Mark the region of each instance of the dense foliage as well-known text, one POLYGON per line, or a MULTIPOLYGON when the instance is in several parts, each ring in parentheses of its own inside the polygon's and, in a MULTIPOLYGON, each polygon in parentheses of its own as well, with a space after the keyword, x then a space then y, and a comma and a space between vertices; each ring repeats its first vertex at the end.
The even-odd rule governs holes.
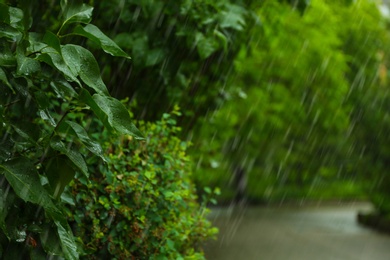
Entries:
POLYGON ((86 254, 91 254, 90 259, 203 259, 200 247, 202 242, 216 234, 216 229, 211 229, 210 223, 204 219, 207 212, 204 204, 199 208, 191 180, 191 164, 185 152, 188 144, 182 141, 176 136, 181 130, 175 126, 176 122, 169 114, 164 114, 162 120, 155 123, 139 122, 139 129, 145 134, 145 142, 138 142, 131 137, 125 138, 116 138, 105 132, 95 136, 103 143, 103 148, 108 155, 107 160, 107 165, 98 165, 99 157, 91 158, 87 161, 93 173, 90 184, 86 185, 84 178, 79 178, 72 184, 70 193, 74 194, 75 202, 69 208, 71 218, 75 223, 75 234, 82 238, 86 254))
MULTIPOLYGON (((385 143, 388 139, 388 113, 385 100, 388 100, 388 88, 386 84, 389 37, 384 20, 375 3, 364 1, 341 3, 337 1, 312 1, 303 13, 286 4, 273 1, 264 1, 258 12, 262 25, 260 29, 253 32, 250 48, 241 52, 241 57, 235 61, 236 76, 231 77, 230 99, 217 111, 205 119, 199 128, 202 138, 195 144, 198 163, 196 172, 197 182, 203 185, 231 186, 223 191, 224 198, 233 198, 237 183, 236 176, 239 168, 247 173, 248 196, 253 199, 331 197, 332 191, 338 196, 349 198, 357 197, 362 191, 356 185, 364 178, 383 177, 387 166, 384 162, 389 156, 385 143)), ((378 192, 378 198, 384 199, 383 192, 378 192)), ((383 182, 380 186, 389 187, 383 182)))

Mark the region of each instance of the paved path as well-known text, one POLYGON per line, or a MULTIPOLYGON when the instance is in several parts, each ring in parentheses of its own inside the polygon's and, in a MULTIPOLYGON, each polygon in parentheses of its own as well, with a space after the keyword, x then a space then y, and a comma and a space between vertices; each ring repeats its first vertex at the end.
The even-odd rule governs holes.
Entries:
POLYGON ((255 260, 259 259, 272 260, 331 260, 390 260, 390 235, 382 234, 358 225, 356 221, 356 215, 358 211, 369 210, 370 204, 358 204, 300 207, 289 206, 266 208, 247 208, 242 210, 220 209, 214 209, 211 216, 212 221, 220 228, 219 239, 208 244, 205 249, 206 258, 210 260, 255 260))

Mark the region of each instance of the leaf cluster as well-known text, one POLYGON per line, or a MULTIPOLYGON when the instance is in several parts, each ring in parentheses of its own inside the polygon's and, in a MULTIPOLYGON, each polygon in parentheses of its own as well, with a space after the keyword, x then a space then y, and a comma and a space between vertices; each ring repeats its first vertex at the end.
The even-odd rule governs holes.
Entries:
POLYGON ((90 24, 93 8, 85 4, 61 1, 60 22, 56 33, 44 28, 36 27, 31 31, 34 22, 31 13, 35 7, 33 2, 21 1, 16 6, 1 2, 0 11, 0 133, 2 137, 0 141, 0 214, 0 255, 2 259, 43 259, 45 254, 55 255, 68 259, 78 259, 79 255, 74 237, 63 212, 61 196, 65 188, 78 172, 88 178, 89 174, 85 158, 86 153, 82 154, 79 148, 84 147, 91 153, 104 160, 103 150, 99 142, 91 139, 85 124, 87 119, 94 114, 112 133, 130 135, 137 139, 142 139, 142 135, 131 122, 130 114, 123 104, 110 96, 106 87, 100 76, 99 66, 92 53, 84 47, 70 42, 69 37, 73 35, 80 35, 94 41, 109 54, 129 58, 129 56, 95 26, 90 24))

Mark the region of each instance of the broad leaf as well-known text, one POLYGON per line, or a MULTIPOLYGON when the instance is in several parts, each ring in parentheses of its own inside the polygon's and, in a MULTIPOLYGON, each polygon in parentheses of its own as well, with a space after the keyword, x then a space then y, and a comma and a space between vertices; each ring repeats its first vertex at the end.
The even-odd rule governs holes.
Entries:
POLYGON ((130 56, 123 51, 115 42, 108 37, 97 27, 91 24, 89 24, 85 26, 84 27, 79 25, 75 28, 74 33, 86 37, 91 40, 98 44, 105 52, 110 54, 114 56, 119 56, 124 57, 130 59, 130 56))
POLYGON ((62 27, 64 27, 72 23, 83 23, 88 24, 91 20, 92 15, 93 7, 87 5, 82 3, 71 3, 73 4, 66 5, 63 11, 64 11, 64 19, 65 19, 62 25, 62 27))
POLYGON ((32 202, 52 211, 57 209, 51 199, 49 194, 43 186, 41 185, 38 173, 36 170, 34 165, 27 158, 21 157, 20 158, 14 159, 7 161, 0 165, 0 173, 5 175, 6 178, 17 195, 22 199, 27 202, 32 202))
POLYGON ((85 84, 93 89, 100 94, 108 95, 108 91, 100 76, 100 70, 98 64, 93 55, 93 54, 86 49, 80 46, 67 44, 69 45, 62 46, 61 50, 62 50, 63 59, 72 72, 74 74, 78 74, 82 80, 85 84))
POLYGON ((129 135, 133 136, 137 139, 144 139, 141 133, 131 122, 131 118, 129 113, 125 106, 118 100, 114 98, 97 94, 92 96, 96 103, 105 114, 109 123, 115 130, 121 134, 129 135))
POLYGON ((87 178, 89 176, 87 166, 83 157, 80 152, 67 148, 64 144, 60 139, 59 137, 53 137, 50 143, 50 145, 53 149, 62 153, 68 157, 72 162, 76 168, 82 172, 87 178))
POLYGON ((69 125, 73 130, 76 135, 79 139, 86 147, 91 152, 105 160, 102 148, 98 142, 92 140, 88 135, 85 129, 80 125, 74 122, 68 121, 64 122, 69 125))

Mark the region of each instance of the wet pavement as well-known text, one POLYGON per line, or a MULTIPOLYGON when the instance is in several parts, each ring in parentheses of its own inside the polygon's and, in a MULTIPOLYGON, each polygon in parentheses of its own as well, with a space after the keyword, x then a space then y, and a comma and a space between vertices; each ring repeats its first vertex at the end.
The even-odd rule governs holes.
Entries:
POLYGON ((313 259, 318 260, 390 260, 390 235, 380 233, 359 225, 356 220, 358 211, 369 211, 372 207, 367 203, 352 203, 344 204, 336 203, 329 205, 315 205, 307 206, 289 205, 266 207, 249 207, 241 209, 225 208, 213 209, 210 218, 220 230, 218 241, 213 241, 207 244, 205 248, 206 258, 212 260, 255 260, 259 259, 274 260, 290 259, 295 260, 313 259))

